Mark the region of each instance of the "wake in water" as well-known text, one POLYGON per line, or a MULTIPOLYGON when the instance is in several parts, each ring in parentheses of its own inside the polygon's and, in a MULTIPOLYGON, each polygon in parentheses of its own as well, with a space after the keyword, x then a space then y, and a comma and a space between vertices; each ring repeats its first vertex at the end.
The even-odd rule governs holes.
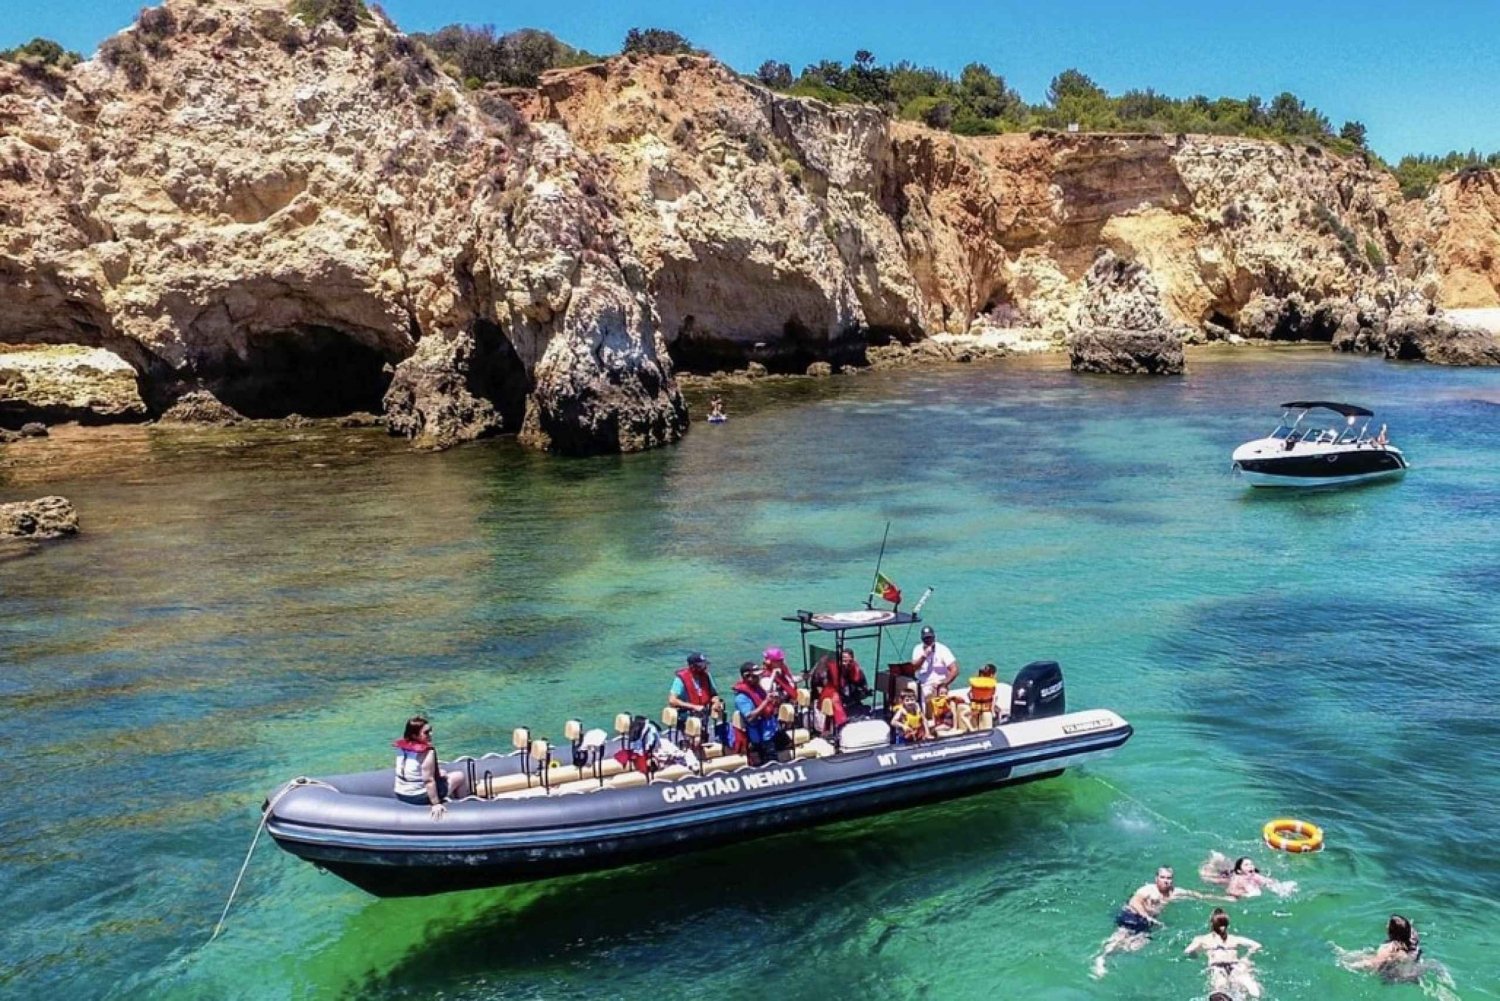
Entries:
POLYGON ((1443 1001, 1459 1001, 1455 982, 1446 967, 1438 961, 1419 957, 1398 959, 1381 963, 1379 949, 1346 950, 1333 944, 1339 966, 1354 972, 1373 972, 1386 982, 1394 984, 1417 984, 1425 995, 1443 1001))

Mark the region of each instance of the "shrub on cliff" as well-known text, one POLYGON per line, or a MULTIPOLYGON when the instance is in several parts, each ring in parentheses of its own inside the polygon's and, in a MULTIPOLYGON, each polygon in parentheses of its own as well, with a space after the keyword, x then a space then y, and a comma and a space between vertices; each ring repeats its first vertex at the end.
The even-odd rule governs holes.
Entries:
POLYGON ((362 23, 373 22, 373 17, 362 0, 292 0, 290 11, 311 28, 326 20, 331 21, 345 33, 351 33, 362 23))
POLYGON ((1483 155, 1473 148, 1466 152, 1453 151, 1441 156, 1426 154, 1410 155, 1402 158, 1393 170, 1404 196, 1409 199, 1424 198, 1444 176, 1471 167, 1480 166, 1494 168, 1500 167, 1500 152, 1483 155))
POLYGON ((600 61, 598 56, 567 45, 548 32, 525 28, 497 36, 493 25, 469 26, 454 24, 430 34, 420 34, 413 36, 430 48, 441 62, 452 64, 454 71, 450 74, 475 90, 487 83, 498 83, 510 86, 535 86, 541 73, 551 69, 600 61))
POLYGON ((107 39, 100 47, 99 54, 104 63, 123 72, 132 88, 141 88, 149 78, 149 68, 142 52, 141 46, 133 34, 120 34, 107 39))
POLYGON ((626 35, 622 47, 622 54, 657 55, 698 54, 689 41, 678 32, 657 28, 630 28, 626 35))
POLYGON ((83 59, 78 53, 66 50, 57 42, 41 37, 35 37, 24 45, 9 49, 0 50, 0 60, 15 63, 24 68, 39 68, 46 67, 64 71, 68 70, 83 59))

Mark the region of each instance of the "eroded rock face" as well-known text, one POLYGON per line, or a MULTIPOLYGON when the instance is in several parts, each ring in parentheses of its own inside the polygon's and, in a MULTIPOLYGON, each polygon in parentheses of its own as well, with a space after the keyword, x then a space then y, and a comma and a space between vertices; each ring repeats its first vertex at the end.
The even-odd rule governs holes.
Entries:
POLYGON ((78 421, 89 423, 142 419, 148 413, 139 393, 135 369, 117 355, 105 349, 65 345, 35 345, 16 347, 0 345, 0 424, 15 427, 37 418, 51 422, 78 421))
MULTIPOLYGON (((471 331, 504 343, 523 376, 499 382, 517 396, 486 401, 500 414, 526 412, 534 368, 558 336, 584 340, 577 353, 589 356, 605 336, 571 308, 582 278, 643 292, 644 276, 604 205, 583 189, 596 170, 560 128, 531 128, 504 105, 487 113, 379 16, 347 33, 329 22, 310 27, 290 21, 280 0, 170 0, 149 38, 138 27, 115 42, 139 50, 139 72, 96 59, 73 70, 65 84, 43 84, 0 64, 0 314, 0 341, 108 346, 140 373, 147 399, 164 408, 184 385, 201 387, 246 417, 326 416, 378 408, 393 369, 429 337, 447 340, 471 331)), ((680 400, 667 371, 653 360, 654 335, 645 352, 617 357, 611 377, 629 382, 636 357, 652 387, 639 403, 664 407, 660 426, 670 440, 680 400)), ((637 438, 627 434, 596 443, 581 428, 555 440, 601 447, 637 438)))
POLYGON ((1141 264, 1119 258, 1108 250, 1099 253, 1085 278, 1085 291, 1072 316, 1068 338, 1071 366, 1075 371, 1122 374, 1181 374, 1184 366, 1184 328, 1174 321, 1162 301, 1160 290, 1151 271, 1141 264))
POLYGON ((1500 174, 1485 168, 1469 168, 1440 183, 1422 206, 1431 243, 1437 286, 1435 298, 1438 305, 1448 308, 1492 308, 1500 306, 1500 174))
POLYGON ((53 539, 75 534, 79 531, 79 520, 76 511, 67 499, 59 496, 48 496, 36 500, 4 504, 0 504, 0 538, 53 539))
POLYGON ((161 423, 215 426, 229 426, 242 422, 245 418, 232 408, 226 405, 207 390, 192 390, 177 398, 159 419, 161 423))
MULTIPOLYGON (((88 61, 58 83, 0 69, 0 341, 107 348, 133 369, 152 413, 195 386, 250 419, 338 415, 391 405, 392 429, 430 445, 513 431, 535 446, 578 452, 640 448, 675 440, 687 426, 673 371, 836 369, 896 355, 947 358, 1060 346, 1072 331, 1098 364, 1168 371, 1182 330, 1379 344, 1390 305, 1409 295, 1490 306, 1500 279, 1496 186, 1476 174, 1417 207, 1403 203, 1393 178, 1359 157, 1336 157, 1314 147, 1231 137, 1051 134, 964 138, 889 119, 872 107, 837 107, 769 92, 706 57, 628 57, 546 74, 535 92, 474 97, 378 15, 351 31, 289 22, 282 0, 170 0, 148 35, 135 28, 117 44, 137 47, 139 63, 88 61), (1151 276, 1150 318, 1104 303, 1089 276, 1101 248, 1151 276), (971 345, 906 349, 951 335, 971 345)), ((1411 336, 1396 354, 1442 355, 1432 336, 1411 336)), ((1479 340, 1448 337, 1458 357, 1485 354, 1479 340)))
POLYGON ((1333 342, 1334 349, 1379 354, 1391 360, 1425 361, 1436 364, 1463 366, 1500 365, 1500 340, 1492 332, 1454 322, 1435 306, 1421 298, 1410 298, 1399 304, 1378 322, 1358 327, 1341 329, 1333 342))
POLYGON ((505 428, 503 418, 493 405, 487 371, 472 334, 464 333, 450 338, 426 337, 413 354, 398 366, 384 401, 388 432, 407 437, 423 447, 440 448, 498 433, 505 428))

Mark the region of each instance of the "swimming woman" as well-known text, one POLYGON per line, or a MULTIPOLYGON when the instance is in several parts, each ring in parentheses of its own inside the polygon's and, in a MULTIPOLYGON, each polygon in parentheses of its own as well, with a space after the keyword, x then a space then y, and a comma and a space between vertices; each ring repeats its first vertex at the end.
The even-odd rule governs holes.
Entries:
POLYGON ((1375 971, 1388 980, 1409 982, 1419 979, 1423 971, 1420 938, 1408 919, 1400 915, 1391 915, 1387 927, 1387 941, 1372 952, 1345 954, 1340 960, 1347 969, 1375 971))
POLYGON ((1249 857, 1241 857, 1234 860, 1232 865, 1227 857, 1215 850, 1199 869, 1200 878, 1205 882, 1224 886, 1227 896, 1237 899, 1261 895, 1263 887, 1280 896, 1287 896, 1296 890, 1296 882, 1278 881, 1261 872, 1249 857))
POLYGON ((1260 998, 1263 990, 1254 975, 1253 964, 1248 957, 1262 948, 1261 944, 1249 938, 1229 934, 1230 916, 1221 908, 1214 908, 1209 921, 1210 932, 1194 938, 1185 949, 1185 955, 1192 955, 1201 951, 1206 952, 1211 990, 1233 994, 1242 993, 1253 998, 1260 998), (1246 950, 1243 957, 1238 953, 1242 947, 1246 950))

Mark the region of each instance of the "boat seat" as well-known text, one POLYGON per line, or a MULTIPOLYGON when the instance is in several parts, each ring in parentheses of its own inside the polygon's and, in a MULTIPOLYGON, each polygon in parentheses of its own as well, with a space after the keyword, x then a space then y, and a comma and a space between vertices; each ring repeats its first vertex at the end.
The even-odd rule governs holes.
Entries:
POLYGON ((697 774, 696 772, 684 765, 671 765, 657 771, 651 778, 652 781, 673 781, 697 774))
POLYGON ((703 769, 704 773, 733 770, 748 765, 748 760, 745 755, 737 754, 728 754, 705 763, 703 769))
POLYGON ((477 775, 473 794, 480 798, 497 798, 504 794, 527 789, 529 785, 538 785, 539 781, 536 776, 525 773, 513 773, 501 776, 493 776, 487 780, 483 774, 477 775))
POLYGON ((608 785, 614 788, 625 788, 645 785, 649 782, 647 776, 637 770, 631 770, 616 775, 608 780, 608 785))
POLYGON ((958 735, 963 732, 959 727, 945 726, 937 726, 934 729, 935 738, 940 739, 958 735))

